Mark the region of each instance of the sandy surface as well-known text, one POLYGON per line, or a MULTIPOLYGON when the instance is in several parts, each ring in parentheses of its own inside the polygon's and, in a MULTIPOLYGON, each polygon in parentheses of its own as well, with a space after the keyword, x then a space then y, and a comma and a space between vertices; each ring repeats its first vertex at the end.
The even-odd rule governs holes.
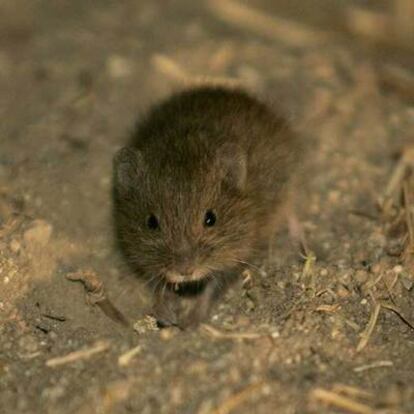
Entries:
MULTIPOLYGON (((221 6, 229 2, 151 1, 56 2, 12 0, 0 3, 0 411, 6 413, 360 413, 414 413, 414 331, 407 322, 414 321, 413 267, 393 250, 376 205, 396 165, 402 148, 413 142, 414 108, 411 101, 383 87, 376 58, 358 44, 332 32, 329 7, 309 20, 282 35, 277 25, 249 23, 221 6), (124 144, 135 120, 150 104, 185 85, 205 79, 223 82, 239 82, 282 108, 309 145, 304 186, 298 192, 299 215, 318 260, 301 263, 292 253, 283 228, 272 256, 254 275, 252 285, 234 288, 214 312, 207 326, 192 331, 156 330, 146 316, 152 299, 137 277, 130 273, 114 246, 111 221, 111 157, 124 144), (93 268, 104 283, 109 297, 139 329, 126 329, 106 317, 99 307, 88 304, 83 287, 64 278, 71 269, 93 268), (365 346, 360 342, 375 310, 380 313, 365 346)), ((268 18, 293 17, 295 12, 265 0, 249 2, 268 18)))

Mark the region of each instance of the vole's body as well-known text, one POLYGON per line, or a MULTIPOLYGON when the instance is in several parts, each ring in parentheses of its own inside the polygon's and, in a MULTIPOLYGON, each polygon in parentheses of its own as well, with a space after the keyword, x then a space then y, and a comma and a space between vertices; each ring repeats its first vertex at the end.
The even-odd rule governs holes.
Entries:
POLYGON ((181 288, 196 283, 202 286, 194 305, 185 318, 194 321, 204 317, 219 286, 238 274, 275 232, 274 224, 278 216, 298 151, 298 143, 285 120, 267 107, 241 90, 210 87, 201 87, 176 94, 153 109, 137 127, 129 146, 118 153, 114 162, 114 213, 119 239, 126 256, 135 269, 146 277, 153 279, 157 290, 156 308, 161 318, 181 323, 180 316, 174 314, 181 288), (178 285, 176 292, 168 287, 178 285))

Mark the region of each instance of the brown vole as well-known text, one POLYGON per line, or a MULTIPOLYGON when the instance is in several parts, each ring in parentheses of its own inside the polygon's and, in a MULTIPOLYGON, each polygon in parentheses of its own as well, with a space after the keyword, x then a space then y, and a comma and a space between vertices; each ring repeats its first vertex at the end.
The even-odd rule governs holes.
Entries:
POLYGON ((138 125, 128 146, 119 150, 114 159, 114 216, 118 239, 128 261, 137 272, 150 280, 155 292, 154 313, 161 323, 185 326, 197 322, 206 317, 213 301, 224 287, 238 275, 273 235, 292 170, 292 164, 297 159, 299 144, 285 119, 242 90, 217 87, 203 86, 175 94, 151 110, 138 125), (179 302, 188 295, 192 296, 193 305, 183 311, 179 302))

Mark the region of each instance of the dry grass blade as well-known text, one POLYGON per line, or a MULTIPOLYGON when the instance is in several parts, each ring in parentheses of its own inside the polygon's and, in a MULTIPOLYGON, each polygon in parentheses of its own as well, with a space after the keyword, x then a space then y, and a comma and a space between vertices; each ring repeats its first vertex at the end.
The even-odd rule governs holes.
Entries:
POLYGON ((371 407, 365 404, 355 401, 350 398, 340 395, 335 392, 319 388, 315 388, 317 389, 312 390, 310 395, 311 399, 339 409, 347 410, 348 412, 356 414, 374 414, 375 412, 371 407))
POLYGON ((391 304, 383 302, 381 302, 380 305, 383 308, 389 310, 393 312, 407 325, 412 329, 414 330, 414 324, 409 321, 401 312, 397 307, 391 304))
POLYGON ((52 358, 46 361, 46 365, 49 367, 54 367, 74 362, 80 360, 88 359, 92 356, 99 353, 103 352, 109 349, 110 345, 110 341, 98 341, 96 344, 89 348, 77 351, 72 352, 64 356, 52 358))
POLYGON ((152 57, 151 61, 154 67, 163 74, 169 78, 176 81, 185 83, 191 80, 191 75, 180 65, 167 55, 160 54, 156 54, 152 57))
POLYGON ((151 63, 157 70, 172 81, 188 86, 193 86, 209 84, 210 85, 222 85, 232 87, 242 86, 242 83, 240 79, 236 78, 221 76, 200 76, 192 75, 177 62, 167 55, 161 54, 155 54, 152 58, 151 63))
POLYGON ((372 334, 378 319, 379 313, 381 308, 381 304, 380 303, 376 303, 374 308, 371 314, 370 319, 367 326, 365 330, 361 335, 361 339, 357 347, 357 352, 359 352, 365 348, 372 334))
POLYGON ((398 239, 396 239, 398 248, 395 253, 389 253, 402 257, 404 264, 408 267, 412 267, 414 256, 414 197, 413 193, 414 183, 414 147, 412 146, 405 149, 400 160, 394 170, 392 174, 383 197, 380 203, 385 224, 385 232, 388 236, 395 237, 396 229, 399 234, 398 239))
POLYGON ((398 162, 392 173, 390 180, 389 180, 384 193, 379 203, 384 214, 387 214, 394 203, 399 194, 400 194, 402 183, 407 174, 411 161, 411 151, 406 151, 398 162))
POLYGON ((220 19, 243 29, 247 29, 256 33, 264 36, 273 40, 281 41, 288 45, 295 47, 299 46, 312 45, 319 42, 325 38, 324 34, 311 28, 296 22, 289 21, 289 20, 269 15, 252 7, 245 5, 233 0, 207 0, 207 4, 211 11, 220 19))
POLYGON ((333 391, 336 393, 344 394, 353 397, 361 398, 366 399, 370 399, 374 398, 372 393, 367 391, 360 388, 355 387, 343 384, 335 384, 333 387, 333 391))
POLYGON ((257 339, 268 335, 254 332, 223 332, 217 329, 210 325, 206 324, 202 324, 201 327, 205 333, 206 333, 211 337, 219 339, 257 339))
POLYGON ((317 259, 315 254, 311 251, 309 251, 307 255, 302 257, 305 259, 305 260, 302 272, 302 277, 305 277, 312 276, 313 272, 313 269, 317 259))
POLYGON ((372 41, 386 45, 395 47, 397 46, 412 49, 413 47, 414 31, 412 22, 414 15, 414 8, 412 0, 395 0, 392 2, 394 10, 390 13, 380 11, 374 11, 370 9, 356 6, 349 6, 346 10, 346 19, 345 23, 351 33, 372 41))
POLYGON ((316 309, 316 311, 323 312, 331 313, 335 313, 337 311, 341 308, 341 305, 339 304, 327 305, 329 304, 322 304, 324 305, 319 305, 316 309))
POLYGON ((353 369, 354 372, 361 372, 372 369, 377 368, 387 367, 391 367, 394 365, 392 361, 378 361, 373 363, 360 366, 353 369))
POLYGON ((128 365, 133 358, 141 352, 142 348, 140 345, 137 346, 129 350, 118 357, 118 365, 122 367, 124 367, 128 365))
POLYGON ((217 409, 212 412, 212 414, 228 414, 234 410, 239 407, 254 396, 258 394, 263 390, 266 385, 263 381, 258 383, 252 384, 248 386, 241 391, 231 396, 222 403, 217 409))

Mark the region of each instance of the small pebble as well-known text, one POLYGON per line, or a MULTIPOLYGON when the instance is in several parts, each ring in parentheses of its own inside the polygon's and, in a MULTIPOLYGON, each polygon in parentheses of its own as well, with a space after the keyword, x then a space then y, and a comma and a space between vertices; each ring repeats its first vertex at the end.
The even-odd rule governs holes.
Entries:
POLYGON ((169 328, 165 328, 161 330, 160 331, 160 338, 165 341, 171 340, 172 338, 176 336, 180 329, 173 327, 169 328))

